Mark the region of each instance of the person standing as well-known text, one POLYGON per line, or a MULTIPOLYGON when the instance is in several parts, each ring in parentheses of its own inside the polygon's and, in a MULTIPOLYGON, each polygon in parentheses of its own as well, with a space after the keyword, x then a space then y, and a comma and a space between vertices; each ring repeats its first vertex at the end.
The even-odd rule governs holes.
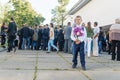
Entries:
POLYGON ((54 32, 55 37, 54 41, 54 45, 57 46, 59 45, 57 45, 58 41, 58 29, 59 28, 55 27, 54 32))
POLYGON ((98 44, 99 54, 101 54, 101 52, 103 49, 102 50, 103 45, 102 45, 104 41, 104 34, 102 30, 102 27, 100 27, 100 32, 98 38, 98 44))
POLYGON ((117 59, 115 60, 120 61, 120 18, 119 18, 115 20, 115 24, 113 24, 110 28, 109 39, 112 44, 112 60, 113 60, 117 59), (117 57, 117 58, 116 59, 116 57, 117 57))
POLYGON ((50 53, 51 49, 51 46, 57 50, 57 54, 59 51, 59 50, 54 44, 54 34, 53 23, 50 23, 50 27, 49 38, 48 45, 48 49, 47 53, 50 53))
POLYGON ((5 48, 6 38, 6 34, 7 28, 5 23, 3 23, 1 27, 1 45, 4 49, 5 48))
POLYGON ((64 32, 62 28, 62 25, 59 26, 58 37, 58 41, 59 51, 63 51, 64 45, 64 36, 63 32, 64 32))
POLYGON ((71 23, 69 21, 68 24, 65 28, 64 31, 64 37, 65 41, 64 48, 64 53, 68 53, 66 52, 71 53, 71 45, 72 41, 70 37, 72 28, 71 25, 71 23))
POLYGON ((33 26, 29 27, 30 31, 30 44, 29 42, 30 46, 30 49, 33 50, 33 44, 32 46, 33 39, 34 38, 32 38, 34 34, 34 31, 32 27, 33 26))
POLYGON ((78 60, 77 62, 78 51, 80 55, 80 59, 82 70, 86 70, 85 61, 84 45, 84 42, 86 38, 86 31, 85 27, 81 26, 82 19, 81 16, 76 16, 75 21, 75 25, 72 29, 71 35, 71 39, 72 39, 74 43, 73 44, 73 49, 74 47, 73 51, 74 49, 73 58, 72 62, 73 62, 72 68, 76 68, 76 67, 78 63, 77 64, 78 60))
POLYGON ((47 50, 47 46, 49 37, 49 33, 48 26, 47 28, 45 24, 42 32, 43 35, 42 36, 43 41, 42 39, 43 43, 43 50, 46 51, 47 50))
POLYGON ((38 43, 37 45, 38 37, 38 30, 37 26, 38 28, 37 24, 35 24, 34 29, 34 33, 32 37, 32 39, 33 43, 32 41, 33 50, 37 50, 37 47, 38 43))
POLYGON ((16 38, 16 35, 15 35, 17 31, 17 27, 15 22, 13 18, 12 19, 11 17, 10 22, 8 26, 8 51, 6 52, 10 52, 12 49, 14 47, 14 53, 16 50, 14 46, 14 39, 16 38))
POLYGON ((100 31, 99 26, 98 28, 98 23, 96 22, 94 22, 94 27, 95 27, 93 31, 94 32, 93 39, 93 56, 98 57, 99 55, 98 42, 98 38, 100 31))
POLYGON ((23 27, 21 30, 21 34, 23 38, 22 39, 22 49, 24 50, 27 42, 27 49, 30 49, 30 36, 31 36, 30 32, 30 28, 28 28, 28 27, 25 23, 23 27))
POLYGON ((41 43, 42 41, 42 26, 39 26, 38 33, 38 37, 37 46, 37 50, 42 49, 41 43))
POLYGON ((86 41, 87 47, 87 56, 90 57, 91 55, 92 49, 91 51, 92 47, 91 49, 92 46, 92 43, 93 31, 91 27, 91 22, 88 22, 87 25, 86 29, 87 33, 87 37, 86 41))
POLYGON ((106 38, 107 42, 106 40, 108 47, 107 45, 108 49, 108 55, 110 55, 112 50, 111 49, 111 45, 112 47, 111 42, 109 39, 109 32, 110 32, 109 30, 106 36, 106 38))

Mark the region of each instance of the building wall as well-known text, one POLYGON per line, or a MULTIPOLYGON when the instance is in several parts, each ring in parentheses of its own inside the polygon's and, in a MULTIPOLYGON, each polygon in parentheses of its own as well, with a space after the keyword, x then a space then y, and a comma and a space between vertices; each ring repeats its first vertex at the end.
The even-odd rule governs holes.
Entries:
POLYGON ((72 14, 73 18, 77 15, 81 15, 83 19, 83 22, 87 23, 89 21, 93 22, 96 21, 99 23, 99 26, 110 25, 108 24, 113 24, 115 19, 120 17, 120 0, 91 0, 90 2, 77 12, 73 15, 72 14))

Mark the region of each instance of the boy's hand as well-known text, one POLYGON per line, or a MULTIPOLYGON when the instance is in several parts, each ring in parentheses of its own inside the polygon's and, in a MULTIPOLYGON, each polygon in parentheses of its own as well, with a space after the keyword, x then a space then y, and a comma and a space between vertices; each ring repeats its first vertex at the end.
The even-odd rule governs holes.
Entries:
POLYGON ((77 39, 75 42, 76 44, 80 44, 80 40, 77 39))

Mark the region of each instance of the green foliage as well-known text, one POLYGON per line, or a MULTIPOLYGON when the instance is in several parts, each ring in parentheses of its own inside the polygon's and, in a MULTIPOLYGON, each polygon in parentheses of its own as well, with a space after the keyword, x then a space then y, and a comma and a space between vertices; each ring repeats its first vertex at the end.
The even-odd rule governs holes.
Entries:
POLYGON ((67 13, 66 6, 68 5, 69 1, 70 0, 58 0, 59 5, 57 6, 53 9, 52 8, 51 14, 52 12, 53 16, 51 20, 51 21, 56 23, 58 25, 62 24, 63 27, 63 23, 65 19, 65 14, 67 13))
POLYGON ((37 13, 37 12, 34 11, 30 3, 26 0, 9 0, 8 4, 12 5, 11 6, 10 8, 12 8, 4 14, 4 22, 9 22, 9 20, 12 16, 15 20, 15 22, 16 22, 18 27, 19 27, 23 26, 21 25, 25 23, 29 25, 30 26, 34 26, 32 25, 36 24, 40 25, 42 23, 44 23, 42 22, 46 19, 43 17, 42 16, 42 15, 37 13))
POLYGON ((0 1, 0 25, 2 23, 3 15, 3 7, 0 1))

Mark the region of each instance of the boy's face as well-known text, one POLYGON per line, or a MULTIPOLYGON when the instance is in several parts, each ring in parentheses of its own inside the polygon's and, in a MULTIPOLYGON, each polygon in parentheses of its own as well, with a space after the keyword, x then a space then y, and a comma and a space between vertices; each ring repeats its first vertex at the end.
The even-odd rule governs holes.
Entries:
POLYGON ((76 24, 80 25, 82 21, 80 17, 77 17, 75 21, 76 21, 76 24))

